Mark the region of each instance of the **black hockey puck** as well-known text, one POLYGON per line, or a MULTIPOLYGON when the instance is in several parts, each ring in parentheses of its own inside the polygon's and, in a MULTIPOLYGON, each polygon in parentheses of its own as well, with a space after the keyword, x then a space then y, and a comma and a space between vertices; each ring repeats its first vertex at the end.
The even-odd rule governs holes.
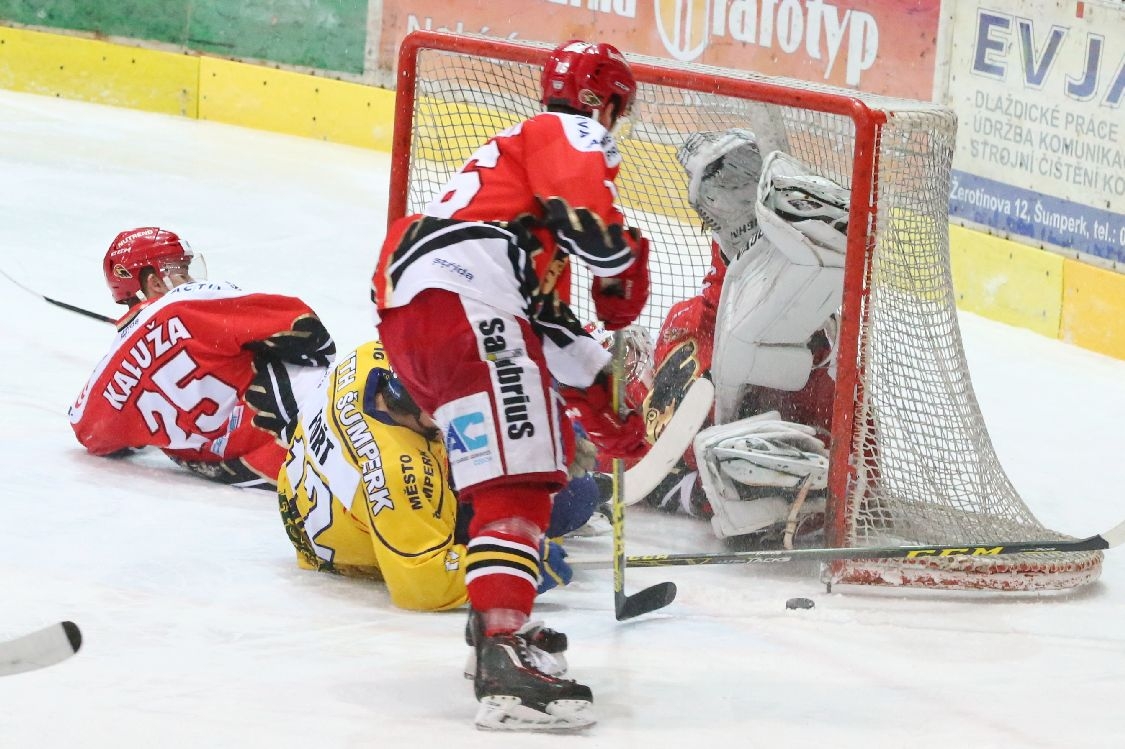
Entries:
POLYGON ((811 599, 798 597, 796 598, 791 598, 786 601, 786 609, 812 609, 815 605, 811 599))

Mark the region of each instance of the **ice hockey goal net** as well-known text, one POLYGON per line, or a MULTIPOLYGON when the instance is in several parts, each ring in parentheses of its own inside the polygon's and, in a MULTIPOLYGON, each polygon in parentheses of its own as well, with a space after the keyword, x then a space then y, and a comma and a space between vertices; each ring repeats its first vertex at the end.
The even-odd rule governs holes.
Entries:
MULTIPOLYGON (((709 241, 687 201, 685 175, 674 154, 688 133, 743 127, 757 133, 762 151, 785 150, 852 191, 832 442, 827 541, 836 546, 963 544, 1064 538, 1040 524, 1021 499, 996 458, 973 392, 960 337, 949 263, 947 205, 956 122, 953 112, 935 105, 714 68, 629 56, 640 85, 629 134, 619 143, 625 160, 617 182, 623 211, 654 241, 653 292, 641 322, 655 335, 671 304, 694 295, 709 262, 709 241)), ((407 36, 400 53, 389 217, 419 210, 488 137, 539 112, 538 80, 549 46, 422 31, 407 36)), ((1089 583, 1100 574, 1101 552, 994 556, 973 554, 903 560, 836 562, 825 572, 833 582, 1011 590, 1066 588, 1089 583)), ((591 317, 580 268, 575 271, 576 312, 591 317)))

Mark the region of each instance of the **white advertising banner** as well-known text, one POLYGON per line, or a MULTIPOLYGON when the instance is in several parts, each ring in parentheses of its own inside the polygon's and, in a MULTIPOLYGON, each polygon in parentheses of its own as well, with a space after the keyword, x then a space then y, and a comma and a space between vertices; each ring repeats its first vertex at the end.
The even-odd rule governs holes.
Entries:
POLYGON ((1102 0, 978 0, 954 3, 948 104, 958 112, 959 129, 950 203, 951 216, 993 228, 1011 236, 1058 249, 1075 251, 1125 264, 1125 27, 1125 2, 1102 0))

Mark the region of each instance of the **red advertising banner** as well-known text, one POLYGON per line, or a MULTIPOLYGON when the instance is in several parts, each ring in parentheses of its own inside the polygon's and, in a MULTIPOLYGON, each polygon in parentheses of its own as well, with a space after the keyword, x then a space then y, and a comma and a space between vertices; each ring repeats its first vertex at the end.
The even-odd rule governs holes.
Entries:
POLYGON ((937 0, 459 0, 384 0, 379 67, 393 68, 399 43, 408 32, 423 29, 479 33, 498 37, 559 43, 573 38, 611 42, 626 52, 795 78, 894 96, 931 100, 934 93, 934 75, 941 2, 937 0))

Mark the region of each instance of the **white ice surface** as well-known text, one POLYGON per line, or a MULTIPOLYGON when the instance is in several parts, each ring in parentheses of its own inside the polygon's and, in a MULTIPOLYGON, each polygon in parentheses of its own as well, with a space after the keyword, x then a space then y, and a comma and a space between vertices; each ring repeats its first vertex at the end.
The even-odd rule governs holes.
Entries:
MULTIPOLYGON (((0 680, 0 747, 490 747, 899 747, 912 745, 994 747, 1125 747, 1125 550, 1108 551, 1102 581, 1079 593, 1054 597, 940 594, 839 588, 827 595, 812 564, 765 570, 746 566, 629 570, 628 589, 669 578, 680 584, 680 597, 668 610, 624 624, 613 621, 610 573, 582 571, 572 587, 543 597, 539 613, 572 637, 571 671, 593 687, 600 723, 581 736, 499 735, 474 731, 472 686, 461 678, 463 614, 413 614, 393 609, 380 586, 298 570, 270 494, 218 486, 182 472, 157 453, 119 462, 87 456, 74 439, 64 414, 112 335, 110 327, 48 305, 0 278, 0 637, 11 637, 66 617, 80 623, 87 641, 79 655, 60 665, 0 680), (813 597, 813 611, 785 611, 786 598, 813 597)), ((388 155, 201 122, 0 91, 0 268, 41 293, 107 314, 114 313, 100 275, 101 255, 117 231, 149 223, 175 229, 206 255, 211 277, 304 297, 322 316, 344 350, 369 336, 368 282, 384 225, 388 155)), ((1049 526, 1081 537, 1106 530, 1125 517, 1125 363, 965 314, 963 324, 977 391, 1002 460, 1033 511, 1049 526)), ((693 551, 717 548, 702 523, 638 512, 629 520, 630 551, 693 551)), ((583 552, 604 550, 603 541, 584 541, 583 552)))

